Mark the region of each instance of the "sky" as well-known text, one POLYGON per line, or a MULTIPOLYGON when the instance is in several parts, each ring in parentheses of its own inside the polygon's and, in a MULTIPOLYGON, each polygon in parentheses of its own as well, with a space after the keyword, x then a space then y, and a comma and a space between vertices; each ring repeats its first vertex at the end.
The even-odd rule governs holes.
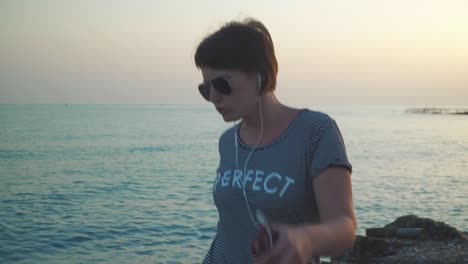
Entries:
POLYGON ((188 1, 160 1, 84 0, 80 1, 50 0, 2 0, 0 4, 0 103, 155 104, 205 104, 196 87, 202 80, 201 72, 194 65, 193 56, 199 42, 226 22, 252 17, 261 20, 270 31, 274 42, 279 68, 276 94, 283 103, 296 106, 327 105, 468 105, 468 0, 412 0, 294 1, 255 0, 217 1, 208 0, 188 1))

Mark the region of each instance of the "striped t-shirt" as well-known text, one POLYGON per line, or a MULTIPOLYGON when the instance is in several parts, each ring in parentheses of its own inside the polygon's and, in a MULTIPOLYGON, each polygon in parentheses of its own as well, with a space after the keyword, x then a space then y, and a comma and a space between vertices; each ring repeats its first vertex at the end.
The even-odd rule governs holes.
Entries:
POLYGON ((249 207, 255 219, 255 212, 259 207, 270 221, 294 225, 306 223, 315 223, 319 222, 318 210, 316 205, 312 180, 326 168, 332 166, 345 166, 351 173, 352 167, 348 160, 344 143, 336 122, 326 114, 319 112, 303 109, 294 119, 284 133, 270 144, 256 148, 249 160, 244 176, 244 164, 253 147, 243 143, 238 135, 240 125, 234 126, 224 132, 220 138, 219 143, 220 162, 213 188, 213 197, 219 216, 216 235, 204 260, 203 264, 220 263, 229 263, 244 264, 253 263, 253 258, 250 247, 256 235, 257 231, 255 224, 251 219, 244 197, 242 185, 245 182, 245 191, 249 207), (237 132, 237 157, 238 163, 236 168, 235 128, 237 132))

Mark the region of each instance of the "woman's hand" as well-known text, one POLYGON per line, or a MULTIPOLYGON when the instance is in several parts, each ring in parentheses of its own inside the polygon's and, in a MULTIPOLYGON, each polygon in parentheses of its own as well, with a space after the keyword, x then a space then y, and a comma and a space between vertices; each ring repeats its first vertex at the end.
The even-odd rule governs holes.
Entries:
POLYGON ((281 224, 271 224, 271 229, 274 234, 273 237, 277 237, 276 242, 274 242, 273 247, 265 247, 265 242, 268 238, 265 231, 261 229, 253 246, 254 255, 256 264, 292 264, 290 263, 304 264, 308 263, 312 257, 311 243, 300 226, 293 226, 281 224))

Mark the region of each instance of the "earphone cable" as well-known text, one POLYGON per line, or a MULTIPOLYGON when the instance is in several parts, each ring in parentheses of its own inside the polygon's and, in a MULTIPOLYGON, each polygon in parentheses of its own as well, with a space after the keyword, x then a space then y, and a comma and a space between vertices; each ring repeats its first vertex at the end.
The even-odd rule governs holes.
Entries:
MULTIPOLYGON (((245 189, 246 177, 246 171, 248 163, 254 151, 259 144, 263 136, 263 116, 262 111, 261 100, 259 96, 259 106, 260 118, 261 124, 260 135, 256 143, 253 147, 248 156, 244 164, 243 177, 242 183, 244 200, 249 213, 250 218, 255 227, 258 229, 258 224, 255 220, 252 214, 248 201, 245 189)), ((237 166, 237 128, 235 129, 236 135, 235 133, 236 141, 236 170, 238 169, 237 166)))

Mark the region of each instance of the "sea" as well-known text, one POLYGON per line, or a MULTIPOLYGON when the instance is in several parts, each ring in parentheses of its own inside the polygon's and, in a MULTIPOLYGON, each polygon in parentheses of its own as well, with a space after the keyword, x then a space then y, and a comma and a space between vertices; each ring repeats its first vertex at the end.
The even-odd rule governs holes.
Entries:
MULTIPOLYGON (((212 188, 219 159, 217 138, 233 123, 225 123, 216 111, 209 105, 83 105, 67 104, 45 105, 18 105, 2 104, 0 108, 0 263, 201 263, 213 239, 218 216, 212 197, 212 188)), ((337 121, 345 142, 349 158, 353 166, 352 180, 355 211, 358 222, 358 234, 364 234, 366 228, 380 227, 403 215, 412 214, 444 222, 464 231, 468 231, 468 115, 448 115, 410 114, 405 112, 406 106, 302 106, 313 110, 325 112, 337 121)))

